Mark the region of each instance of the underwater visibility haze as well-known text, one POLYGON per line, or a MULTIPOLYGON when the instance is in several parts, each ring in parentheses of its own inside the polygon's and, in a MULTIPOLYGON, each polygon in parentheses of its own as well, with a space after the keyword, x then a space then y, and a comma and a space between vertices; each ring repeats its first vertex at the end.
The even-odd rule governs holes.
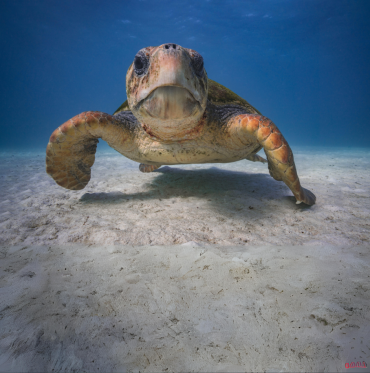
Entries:
POLYGON ((197 371, 341 372, 357 363, 370 370, 370 279, 370 125, 370 0, 188 0, 184 1, 102 0, 0 0, 0 310, 0 372, 197 371), (195 137, 171 142, 165 157, 211 156, 230 156, 222 145, 230 143, 230 152, 254 146, 234 163, 178 164, 168 162, 156 170, 128 159, 131 149, 122 149, 135 137, 132 155, 140 148, 163 154, 154 133, 173 136, 173 118, 195 137), (142 80, 161 82, 167 67, 180 65, 188 81, 177 87, 158 86, 145 97, 138 96, 140 81, 130 68, 131 100, 142 99, 134 108, 150 128, 126 125, 136 121, 130 113, 121 113, 122 122, 110 117, 126 99, 126 72, 141 48, 163 45, 162 49, 148 49, 149 64, 144 56, 136 68, 149 67, 142 80), (275 123, 291 147, 303 193, 293 171, 293 159, 286 146, 274 141, 281 135, 269 121, 250 114, 245 122, 222 114, 228 111, 207 103, 201 58, 176 46, 195 50, 203 56, 208 78, 226 86, 275 123), (166 113, 192 112, 190 116, 171 117, 171 124, 164 131, 157 102, 171 102, 166 113), (95 137, 103 134, 118 149, 128 150, 127 158, 110 148, 104 141, 99 142, 90 180, 89 167, 94 160, 95 137), (83 129, 69 119, 87 111, 98 111, 106 114, 82 114, 92 120, 83 129), (274 160, 267 165, 254 157, 261 143, 274 160), (258 122, 263 136, 254 143, 249 140, 260 131, 253 127, 258 122), (99 116, 101 127, 94 127, 93 115, 99 116), (67 123, 48 143, 53 130, 67 123), (231 118, 223 128, 217 118, 231 118), (204 117, 199 107, 211 108, 204 117), (83 138, 77 146, 70 139, 83 138), (47 172, 44 163, 48 145, 47 172))
POLYGON ((369 143, 370 62, 370 3, 365 0, 329 0, 194 1, 37 1, 4 1, 0 2, 0 30, 1 124, 0 149, 18 149, 45 148, 52 131, 71 117, 84 111, 95 110, 112 114, 126 98, 125 75, 137 51, 148 46, 155 46, 170 42, 195 50, 203 56, 208 77, 224 85, 245 99, 276 124, 291 145, 368 147, 369 143))

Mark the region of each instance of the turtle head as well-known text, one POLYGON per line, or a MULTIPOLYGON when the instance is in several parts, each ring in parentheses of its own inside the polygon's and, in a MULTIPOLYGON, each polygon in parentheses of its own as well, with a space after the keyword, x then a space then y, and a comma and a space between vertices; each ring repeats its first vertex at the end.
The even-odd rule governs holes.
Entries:
POLYGON ((173 139, 185 137, 190 132, 200 123, 206 107, 208 91, 207 75, 203 65, 203 57, 195 51, 172 43, 154 47, 148 47, 140 50, 136 55, 133 62, 129 68, 126 77, 126 90, 130 109, 142 125, 149 129, 154 136, 164 139, 173 139))

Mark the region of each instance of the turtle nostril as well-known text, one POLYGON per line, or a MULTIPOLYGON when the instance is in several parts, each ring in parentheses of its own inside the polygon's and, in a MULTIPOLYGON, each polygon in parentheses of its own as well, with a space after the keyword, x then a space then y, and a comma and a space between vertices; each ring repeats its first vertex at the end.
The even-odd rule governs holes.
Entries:
POLYGON ((164 47, 166 49, 174 49, 176 50, 178 46, 175 44, 165 44, 164 47))

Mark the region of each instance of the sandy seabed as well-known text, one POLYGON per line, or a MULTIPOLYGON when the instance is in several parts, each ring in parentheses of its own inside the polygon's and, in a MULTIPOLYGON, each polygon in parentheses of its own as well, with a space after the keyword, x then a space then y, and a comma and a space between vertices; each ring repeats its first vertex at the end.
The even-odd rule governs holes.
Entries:
POLYGON ((83 191, 68 191, 58 186, 45 173, 44 152, 1 152, 0 160, 0 372, 47 372, 204 371, 347 371, 345 363, 366 362, 369 368, 357 370, 370 372, 370 149, 292 148, 302 185, 315 193, 318 202, 313 206, 296 205, 289 188, 270 177, 265 164, 242 161, 229 164, 190 165, 163 167, 149 175, 139 172, 137 164, 114 152, 98 151, 89 185, 83 191))

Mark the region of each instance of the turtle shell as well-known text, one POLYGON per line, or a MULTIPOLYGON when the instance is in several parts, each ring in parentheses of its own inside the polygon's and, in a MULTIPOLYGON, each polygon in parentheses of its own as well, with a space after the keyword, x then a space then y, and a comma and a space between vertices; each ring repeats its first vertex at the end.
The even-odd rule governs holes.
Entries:
POLYGON ((244 107, 247 109, 246 112, 252 114, 262 114, 244 99, 239 96, 229 89, 218 83, 212 80, 208 79, 208 100, 214 104, 218 106, 225 105, 236 105, 244 107))
POLYGON ((130 111, 129 105, 128 104, 128 100, 125 101, 125 102, 121 104, 119 108, 115 111, 113 115, 117 114, 122 111, 130 111))
MULTIPOLYGON (((208 100, 215 105, 219 106, 224 105, 236 105, 241 106, 246 108, 246 113, 255 114, 262 114, 245 100, 239 96, 229 89, 218 83, 208 78, 208 100)), ((122 111, 130 111, 129 105, 127 100, 113 113, 116 114, 122 111)))

